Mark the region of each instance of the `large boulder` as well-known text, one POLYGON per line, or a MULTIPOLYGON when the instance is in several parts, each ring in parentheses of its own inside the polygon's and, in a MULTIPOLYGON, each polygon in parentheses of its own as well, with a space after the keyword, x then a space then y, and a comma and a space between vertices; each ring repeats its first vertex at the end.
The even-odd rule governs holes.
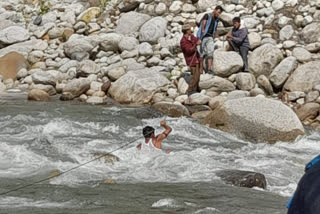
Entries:
POLYGON ((30 37, 29 31, 23 28, 24 27, 14 26, 10 26, 0 31, 0 44, 3 44, 8 45, 25 41, 29 39, 30 37))
POLYGON ((248 34, 248 38, 250 43, 250 49, 252 50, 260 46, 261 44, 261 39, 262 41, 260 34, 256 32, 252 32, 248 34))
POLYGON ((238 89, 243 90, 249 91, 255 87, 256 81, 255 76, 250 73, 245 72, 241 72, 236 75, 236 85, 238 89))
POLYGON ((238 53, 234 52, 233 51, 229 52, 218 50, 214 52, 213 65, 214 70, 218 76, 225 77, 227 77, 234 73, 236 73, 240 71, 243 66, 243 61, 241 57, 238 53))
POLYGON ((284 86, 285 90, 292 91, 302 91, 306 92, 311 91, 313 87, 320 83, 320 78, 319 72, 320 68, 320 61, 313 61, 315 62, 310 62, 302 65, 300 66, 292 73, 287 81, 284 86))
POLYGON ((291 56, 286 58, 280 63, 280 64, 276 66, 272 73, 270 75, 269 79, 273 86, 278 89, 282 87, 289 76, 291 72, 292 72, 296 69, 297 65, 297 61, 295 57, 291 56))
POLYGON ((148 15, 140 13, 134 12, 130 12, 122 15, 119 20, 118 23, 116 30, 116 33, 119 33, 124 35, 129 34, 131 34, 139 31, 141 26, 146 22, 152 18, 148 15))
POLYGON ((40 69, 32 73, 31 78, 32 76, 32 80, 35 84, 39 84, 56 86, 56 83, 59 81, 63 80, 66 74, 63 74, 59 71, 53 70, 43 71, 40 69))
POLYGON ((50 99, 50 97, 48 93, 40 89, 32 89, 28 94, 28 100, 37 101, 49 101, 50 99))
POLYGON ((314 22, 304 27, 304 28, 301 33, 301 36, 303 40, 307 43, 319 42, 320 22, 314 22))
POLYGON ((134 71, 130 71, 124 75, 111 85, 111 87, 109 90, 110 95, 117 101, 120 103, 129 103, 142 104, 150 102, 154 94, 158 91, 163 87, 170 84, 169 80, 158 72, 152 69, 143 69, 134 71))
POLYGON ((167 20, 161 17, 155 17, 143 24, 141 28, 140 27, 139 40, 142 42, 157 43, 159 38, 164 37, 166 32, 167 24, 167 20))
POLYGON ((264 44, 253 51, 253 53, 249 55, 249 61, 248 59, 249 67, 249 71, 254 75, 257 77, 261 75, 264 75, 268 77, 276 66, 282 61, 283 57, 283 55, 280 49, 275 46, 271 44, 264 44))
POLYGON ((178 102, 173 102, 175 103, 169 102, 162 101, 162 102, 155 103, 152 107, 158 111, 172 117, 190 116, 190 114, 188 110, 185 106, 178 102))
POLYGON ((0 75, 2 75, 3 80, 10 79, 8 78, 15 80, 17 77, 17 72, 23 68, 27 68, 28 67, 28 63, 26 59, 20 54, 15 52, 11 52, 2 57, 0 57, 0 75))
POLYGON ((252 97, 229 100, 225 101, 223 105, 214 110, 206 119, 202 120, 202 123, 211 125, 210 127, 219 129, 230 133, 234 133, 239 136, 256 142, 265 142, 274 143, 278 141, 292 142, 300 135, 304 135, 304 129, 297 115, 287 106, 280 101, 269 99, 258 96, 256 97, 252 97))
POLYGON ((222 179, 222 180, 228 184, 229 184, 240 187, 245 187, 249 188, 258 187, 264 189, 266 189, 267 183, 264 175, 263 174, 249 171, 231 170, 221 170, 217 172, 216 171, 216 175, 222 179))
POLYGON ((213 76, 209 74, 205 74, 200 76, 200 80, 199 85, 200 89, 204 89, 212 91, 221 92, 229 92, 235 90, 235 87, 233 83, 223 78, 217 76, 213 76))

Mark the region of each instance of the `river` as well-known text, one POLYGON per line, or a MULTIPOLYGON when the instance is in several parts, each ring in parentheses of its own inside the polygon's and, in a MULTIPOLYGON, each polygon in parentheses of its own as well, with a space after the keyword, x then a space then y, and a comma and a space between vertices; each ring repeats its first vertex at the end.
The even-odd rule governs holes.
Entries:
POLYGON ((190 118, 169 118, 155 112, 148 107, 135 108, 122 106, 97 106, 58 101, 46 102, 28 102, 15 95, 3 96, 0 102, 0 193, 47 177, 56 171, 62 172, 93 159, 95 153, 101 154, 116 150, 113 154, 121 159, 113 164, 98 160, 50 180, 4 195, 0 195, 0 213, 43 213, 191 213, 286 214, 285 204, 293 193, 302 174, 306 163, 320 152, 318 142, 320 138, 319 133, 311 133, 294 143, 280 142, 272 145, 261 143, 257 144, 241 140, 231 135, 207 127, 190 118), (216 170, 233 169, 254 171, 264 174, 267 180, 267 189, 249 189, 225 185, 215 174, 216 170), (135 146, 142 141, 142 128, 147 125, 155 126, 156 133, 163 131, 159 124, 164 118, 174 130, 163 143, 163 148, 172 150, 171 154, 161 153, 156 154, 138 151, 135 146), (105 179, 113 179, 117 184, 104 184, 105 179), (118 150, 118 148, 129 143, 130 144, 118 150), (20 99, 11 99, 16 96, 20 99))

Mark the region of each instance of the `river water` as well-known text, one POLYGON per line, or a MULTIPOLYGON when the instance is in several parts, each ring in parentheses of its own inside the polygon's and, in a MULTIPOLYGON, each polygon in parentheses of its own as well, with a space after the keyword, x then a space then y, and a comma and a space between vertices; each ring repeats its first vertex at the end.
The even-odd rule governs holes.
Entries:
POLYGON ((208 213, 267 214, 286 213, 285 204, 295 189, 298 181, 302 175, 306 163, 320 152, 318 141, 320 137, 318 133, 311 133, 294 143, 256 144, 244 141, 225 133, 208 128, 189 118, 166 118, 147 107, 138 108, 107 106, 96 106, 55 101, 46 103, 28 102, 23 99, 9 99, 0 100, 0 193, 48 177, 55 171, 64 171, 95 158, 94 153, 105 153, 116 150, 113 154, 121 159, 113 164, 98 160, 45 182, 5 195, 0 195, 0 213, 162 213, 208 213), (225 185, 214 173, 220 169, 235 169, 259 172, 265 175, 268 183, 267 190, 242 188, 225 185), (141 152, 134 147, 143 140, 141 130, 146 125, 155 126, 157 134, 163 130, 158 124, 164 119, 174 130, 163 143, 163 148, 172 150, 171 154, 141 152), (117 184, 105 184, 104 179, 113 179, 117 184), (138 138, 138 140, 118 150, 123 145, 127 144, 138 138))

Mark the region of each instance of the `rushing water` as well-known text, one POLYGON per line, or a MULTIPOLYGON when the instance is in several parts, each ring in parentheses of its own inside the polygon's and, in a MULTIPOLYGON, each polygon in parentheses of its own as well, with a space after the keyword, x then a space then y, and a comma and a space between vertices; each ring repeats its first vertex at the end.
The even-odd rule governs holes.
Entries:
POLYGON ((42 103, 10 100, 0 102, 0 193, 50 176, 55 170, 64 171, 95 158, 94 154, 118 150, 113 153, 121 159, 113 164, 99 160, 50 180, 0 197, 0 213, 244 213, 286 213, 285 204, 289 197, 294 191, 303 171, 305 163, 318 154, 320 150, 317 142, 320 138, 318 133, 312 133, 294 143, 256 144, 240 140, 228 134, 203 126, 188 118, 166 118, 168 124, 174 129, 163 144, 163 148, 172 150, 171 154, 161 153, 151 153, 138 151, 135 146, 143 140, 141 130, 146 125, 154 126, 157 133, 162 131, 158 124, 165 117, 155 113, 149 108, 139 108, 95 106, 71 103, 54 102, 42 103), (231 169, 248 170, 262 173, 266 176, 268 184, 267 190, 241 188, 224 185, 215 174, 216 170, 231 169), (118 184, 104 184, 104 179, 113 179, 118 184), (138 140, 119 150, 116 149, 138 138, 138 140))

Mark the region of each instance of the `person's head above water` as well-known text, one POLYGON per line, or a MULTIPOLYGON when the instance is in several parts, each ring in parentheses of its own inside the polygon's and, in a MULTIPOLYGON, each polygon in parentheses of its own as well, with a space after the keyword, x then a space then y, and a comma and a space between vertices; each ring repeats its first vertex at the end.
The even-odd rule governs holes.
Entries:
POLYGON ((143 128, 143 136, 146 138, 151 138, 154 134, 155 129, 154 128, 150 126, 147 126, 143 128))

